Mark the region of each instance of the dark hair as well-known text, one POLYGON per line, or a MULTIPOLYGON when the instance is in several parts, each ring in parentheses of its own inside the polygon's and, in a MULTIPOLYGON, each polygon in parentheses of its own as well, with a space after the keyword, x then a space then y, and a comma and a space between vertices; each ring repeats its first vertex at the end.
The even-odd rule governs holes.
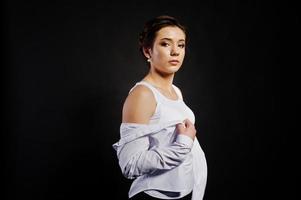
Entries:
POLYGON ((161 15, 146 22, 144 26, 143 30, 139 35, 139 47, 142 54, 144 55, 143 52, 143 48, 152 48, 154 41, 156 37, 157 32, 161 29, 165 27, 171 26, 175 26, 179 28, 185 33, 186 39, 187 41, 187 32, 185 27, 179 23, 179 22, 176 18, 166 15, 161 15))

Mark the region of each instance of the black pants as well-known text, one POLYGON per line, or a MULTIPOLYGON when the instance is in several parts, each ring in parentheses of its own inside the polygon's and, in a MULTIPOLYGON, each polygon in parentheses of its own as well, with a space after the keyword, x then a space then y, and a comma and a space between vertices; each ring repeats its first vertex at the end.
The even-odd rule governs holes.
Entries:
MULTIPOLYGON (((129 199, 132 200, 159 200, 158 198, 152 197, 143 192, 141 192, 137 194, 131 198, 129 199)), ((191 200, 192 196, 192 192, 187 195, 181 198, 175 199, 178 200, 191 200)))

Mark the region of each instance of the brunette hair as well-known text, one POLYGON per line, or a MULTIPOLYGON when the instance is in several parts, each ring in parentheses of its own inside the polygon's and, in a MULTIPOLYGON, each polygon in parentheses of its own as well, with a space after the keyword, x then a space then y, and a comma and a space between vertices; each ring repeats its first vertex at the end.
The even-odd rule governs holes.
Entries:
POLYGON ((180 23, 176 18, 166 15, 161 15, 146 22, 144 25, 143 31, 139 34, 139 49, 144 57, 143 48, 147 49, 148 48, 152 48, 156 37, 157 32, 161 29, 165 27, 171 26, 175 26, 179 28, 185 33, 186 39, 187 41, 187 33, 186 28, 182 25, 180 23))

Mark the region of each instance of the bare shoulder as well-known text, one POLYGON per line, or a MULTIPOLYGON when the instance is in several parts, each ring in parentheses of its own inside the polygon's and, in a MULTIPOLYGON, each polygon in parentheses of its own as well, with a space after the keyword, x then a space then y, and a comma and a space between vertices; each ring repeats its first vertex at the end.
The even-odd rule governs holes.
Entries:
POLYGON ((154 95, 150 89, 145 86, 141 85, 137 85, 129 94, 126 99, 123 106, 122 115, 122 122, 148 124, 148 123, 156 108, 156 101, 154 95))

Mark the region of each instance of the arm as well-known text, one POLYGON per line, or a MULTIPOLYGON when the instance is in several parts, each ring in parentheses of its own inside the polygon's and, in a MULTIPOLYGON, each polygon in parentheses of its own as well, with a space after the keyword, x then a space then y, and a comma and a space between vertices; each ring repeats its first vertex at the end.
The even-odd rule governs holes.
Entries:
POLYGON ((178 135, 176 139, 170 146, 164 147, 157 147, 153 149, 149 149, 149 142, 148 137, 142 137, 135 140, 124 145, 118 156, 119 158, 119 162, 123 175, 128 178, 131 179, 144 174, 149 174, 154 172, 158 170, 169 170, 181 164, 185 160, 186 156, 191 150, 193 145, 193 141, 190 137, 183 135, 178 135))
MULTIPOLYGON (((131 179, 141 175, 159 170, 169 170, 181 164, 185 159, 187 154, 190 152, 193 145, 193 137, 183 133, 188 132, 183 127, 179 127, 182 134, 179 134, 174 142, 168 147, 149 149, 149 141, 148 137, 142 137, 135 140, 124 145, 118 156, 121 169, 124 176, 131 179)), ((150 90, 143 86, 137 86, 128 96, 125 102, 123 110, 123 122, 129 123, 148 124, 150 118, 155 110, 156 104, 153 94, 150 90)), ((189 132, 194 132, 190 128, 189 132)))

